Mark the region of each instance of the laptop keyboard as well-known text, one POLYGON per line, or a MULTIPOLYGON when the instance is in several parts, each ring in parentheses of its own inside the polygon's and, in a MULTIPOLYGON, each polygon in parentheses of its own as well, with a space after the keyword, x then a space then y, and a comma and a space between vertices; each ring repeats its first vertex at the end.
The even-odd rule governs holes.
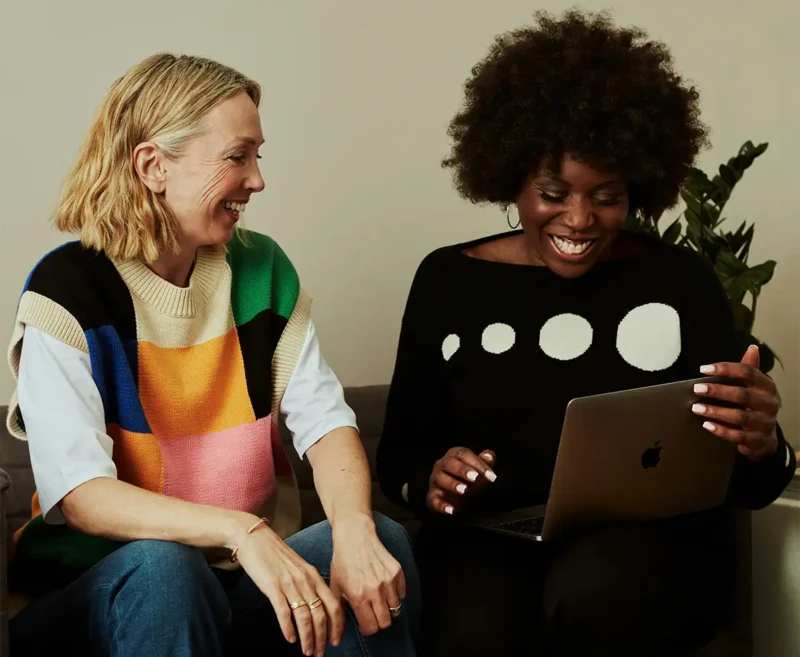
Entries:
POLYGON ((492 526, 497 529, 528 535, 537 536, 541 534, 543 529, 544 517, 535 517, 511 521, 492 526))

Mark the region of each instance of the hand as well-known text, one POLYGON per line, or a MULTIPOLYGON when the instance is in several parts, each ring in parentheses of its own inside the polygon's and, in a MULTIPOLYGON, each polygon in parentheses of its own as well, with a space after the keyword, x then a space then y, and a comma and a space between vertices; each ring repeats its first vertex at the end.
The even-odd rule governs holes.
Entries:
POLYGON ((778 443, 776 429, 779 404, 776 386, 772 379, 759 371, 759 352, 757 346, 750 346, 740 363, 720 363, 702 367, 700 372, 729 378, 742 382, 742 386, 715 384, 696 384, 694 393, 707 398, 736 403, 739 408, 726 408, 714 405, 696 404, 691 409, 697 414, 710 419, 702 426, 715 435, 737 445, 740 453, 754 461, 762 460, 776 453, 778 443))
POLYGON ((473 495, 481 491, 488 483, 496 481, 496 475, 490 466, 496 462, 496 456, 491 450, 485 450, 478 456, 465 447, 456 447, 449 450, 444 457, 436 462, 429 480, 429 489, 426 498, 427 506, 433 511, 450 515, 463 506, 467 493, 473 495))
POLYGON ((326 646, 326 635, 330 636, 332 645, 338 645, 344 630, 345 622, 344 611, 338 597, 333 595, 316 569, 305 561, 295 552, 269 527, 260 527, 251 534, 245 534, 239 541, 238 559, 247 574, 271 602, 285 638, 291 643, 296 643, 298 633, 303 654, 308 656, 323 657, 326 646), (289 605, 302 600, 308 603, 292 611, 289 605), (322 604, 314 603, 318 598, 322 604))
POLYGON ((384 547, 376 534, 374 522, 371 517, 355 517, 351 520, 337 522, 334 529, 334 547, 331 565, 330 587, 334 595, 347 601, 356 615, 361 635, 369 636, 391 625, 393 616, 400 614, 399 610, 393 613, 390 608, 398 609, 406 596, 406 584, 401 566, 384 547))

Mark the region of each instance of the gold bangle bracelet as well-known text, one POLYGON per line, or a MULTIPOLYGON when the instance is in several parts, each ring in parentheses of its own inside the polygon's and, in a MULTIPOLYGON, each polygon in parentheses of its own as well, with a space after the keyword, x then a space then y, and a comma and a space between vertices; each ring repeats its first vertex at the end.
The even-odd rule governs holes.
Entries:
MULTIPOLYGON (((257 529, 261 526, 269 526, 269 521, 265 518, 261 518, 247 530, 247 535, 251 534, 257 529)), ((230 562, 234 563, 238 562, 238 557, 239 545, 236 545, 233 549, 230 558, 230 562)))

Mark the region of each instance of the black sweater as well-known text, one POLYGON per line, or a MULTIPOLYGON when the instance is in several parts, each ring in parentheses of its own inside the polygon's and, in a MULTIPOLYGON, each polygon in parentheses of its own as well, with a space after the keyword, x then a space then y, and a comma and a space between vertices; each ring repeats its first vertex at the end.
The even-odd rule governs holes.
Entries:
MULTIPOLYGON (((599 262, 586 275, 573 279, 560 278, 547 268, 485 261, 465 255, 464 250, 503 235, 439 249, 426 257, 416 273, 405 310, 382 438, 378 449, 377 468, 380 484, 387 497, 424 515, 428 480, 435 462, 452 446, 466 446, 477 453, 487 448, 496 451, 498 479, 481 494, 481 507, 500 510, 544 503, 547 499, 566 406, 572 398, 700 377, 700 365, 741 359, 734 346, 732 318, 726 298, 714 272, 693 252, 652 239, 640 257, 599 262), (400 493, 407 483, 407 502, 400 493)), ((731 485, 731 502, 754 509, 764 507, 779 496, 793 476, 795 456, 780 435, 776 456, 757 464, 738 454, 731 485)))

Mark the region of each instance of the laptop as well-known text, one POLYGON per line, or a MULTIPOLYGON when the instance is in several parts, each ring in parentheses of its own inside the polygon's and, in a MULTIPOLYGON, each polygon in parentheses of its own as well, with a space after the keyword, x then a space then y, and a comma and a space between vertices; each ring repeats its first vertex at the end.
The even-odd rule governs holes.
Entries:
POLYGON ((568 405, 547 504, 498 514, 464 515, 463 525, 537 541, 554 541, 577 531, 610 522, 648 520, 671 517, 718 507, 724 503, 737 448, 702 429, 703 419, 692 412, 690 407, 698 400, 692 389, 695 383, 724 382, 718 376, 698 379, 573 399, 568 405))

